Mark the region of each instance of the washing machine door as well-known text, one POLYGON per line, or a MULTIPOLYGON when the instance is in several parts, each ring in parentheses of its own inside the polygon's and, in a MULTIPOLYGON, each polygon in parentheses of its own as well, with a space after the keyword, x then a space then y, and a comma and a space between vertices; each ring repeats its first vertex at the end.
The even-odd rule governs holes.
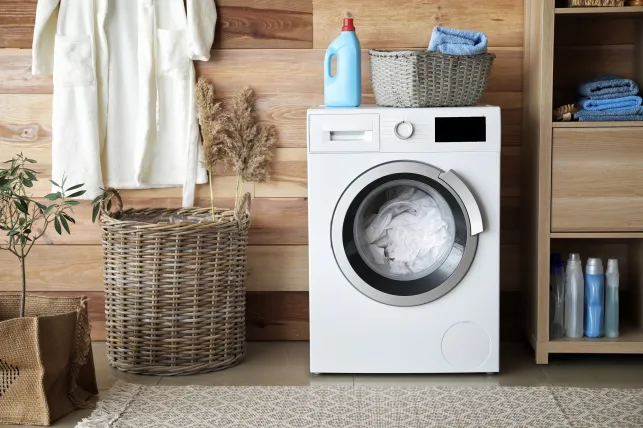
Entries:
POLYGON ((425 163, 406 161, 395 161, 379 165, 365 172, 350 184, 339 199, 332 218, 331 237, 333 253, 340 269, 351 284, 364 295, 381 303, 398 306, 413 306, 425 304, 443 296, 457 286, 466 274, 474 259, 479 234, 484 230, 479 207, 472 193, 454 171, 445 171, 425 163))

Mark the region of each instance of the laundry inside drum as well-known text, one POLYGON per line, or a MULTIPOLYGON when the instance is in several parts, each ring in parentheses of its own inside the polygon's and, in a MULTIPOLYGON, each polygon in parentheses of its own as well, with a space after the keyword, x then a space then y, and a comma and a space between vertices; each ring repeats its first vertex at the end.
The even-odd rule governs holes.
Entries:
POLYGON ((451 252, 455 239, 455 221, 450 207, 441 194, 428 184, 412 180, 396 180, 381 185, 373 190, 364 198, 357 211, 353 228, 356 246, 361 257, 372 270, 384 277, 399 281, 410 281, 429 275, 441 266, 451 252))

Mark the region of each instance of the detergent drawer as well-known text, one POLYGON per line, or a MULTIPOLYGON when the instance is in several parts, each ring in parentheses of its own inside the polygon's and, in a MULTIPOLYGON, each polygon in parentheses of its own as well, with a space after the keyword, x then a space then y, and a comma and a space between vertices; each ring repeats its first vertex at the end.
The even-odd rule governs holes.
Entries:
POLYGON ((378 152, 380 148, 380 125, 378 114, 324 114, 322 115, 312 115, 308 116, 309 124, 309 152, 378 152))

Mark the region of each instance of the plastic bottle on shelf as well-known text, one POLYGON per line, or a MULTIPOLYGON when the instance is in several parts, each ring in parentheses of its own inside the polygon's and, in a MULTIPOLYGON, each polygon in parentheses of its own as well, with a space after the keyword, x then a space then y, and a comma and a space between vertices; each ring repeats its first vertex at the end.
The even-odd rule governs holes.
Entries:
POLYGON ((565 333, 567 337, 574 338, 581 338, 583 334, 584 283, 581 260, 579 253, 571 253, 568 260, 565 277, 565 333))
POLYGON ((584 325, 585 335, 592 338, 597 338, 603 336, 604 322, 605 297, 603 268, 601 260, 597 258, 588 258, 585 273, 585 321, 584 325))
POLYGON ((611 338, 615 338, 619 336, 619 280, 618 259, 608 259, 606 274, 605 320, 605 336, 611 338))
POLYGON ((565 333, 564 328, 564 285, 565 281, 564 272, 564 264, 560 254, 556 253, 551 255, 550 268, 550 339, 554 339, 563 337, 565 333))

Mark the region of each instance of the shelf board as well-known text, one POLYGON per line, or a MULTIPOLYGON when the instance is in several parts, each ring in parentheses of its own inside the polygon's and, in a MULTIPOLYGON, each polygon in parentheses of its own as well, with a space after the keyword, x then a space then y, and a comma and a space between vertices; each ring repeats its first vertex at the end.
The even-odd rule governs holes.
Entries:
POLYGON ((635 354, 643 353, 643 330, 631 326, 625 325, 621 327, 621 335, 617 338, 599 338, 595 339, 586 337, 579 339, 562 338, 553 340, 548 343, 548 349, 549 353, 572 353, 635 354))
POLYGON ((643 121, 622 121, 600 122, 581 122, 577 121, 571 122, 552 122, 552 127, 557 128, 601 128, 624 127, 643 127, 643 121))
POLYGON ((550 238, 555 239, 579 239, 577 238, 586 239, 622 239, 643 238, 643 232, 553 232, 550 234, 550 238))
POLYGON ((643 6, 625 6, 623 7, 565 7, 555 8, 555 14, 558 15, 620 15, 618 14, 626 15, 639 14, 643 13, 643 6))

